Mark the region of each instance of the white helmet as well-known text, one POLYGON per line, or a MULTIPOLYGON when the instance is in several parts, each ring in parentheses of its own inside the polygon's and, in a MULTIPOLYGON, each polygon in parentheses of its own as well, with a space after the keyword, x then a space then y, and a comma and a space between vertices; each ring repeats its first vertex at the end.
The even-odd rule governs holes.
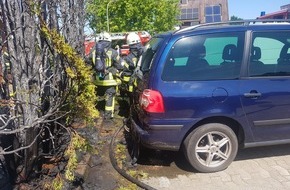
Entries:
POLYGON ((112 40, 111 35, 107 32, 101 32, 99 37, 99 41, 103 40, 101 41, 107 41, 111 42, 112 40))
POLYGON ((134 32, 130 32, 127 36, 127 44, 130 45, 136 44, 141 42, 139 35, 134 32))

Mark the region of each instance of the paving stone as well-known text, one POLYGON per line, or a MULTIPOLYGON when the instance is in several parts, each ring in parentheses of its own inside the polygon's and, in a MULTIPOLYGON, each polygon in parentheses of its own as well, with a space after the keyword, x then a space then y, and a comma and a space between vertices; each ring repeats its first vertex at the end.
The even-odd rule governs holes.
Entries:
POLYGON ((232 180, 230 175, 225 171, 220 171, 222 172, 219 172, 221 179, 223 182, 231 182, 232 180))
POLYGON ((168 178, 166 177, 161 177, 159 180, 159 186, 163 188, 163 187, 166 188, 170 187, 171 184, 168 178))
POLYGON ((272 166, 272 168, 275 168, 280 174, 284 176, 288 176, 289 174, 289 172, 284 168, 278 165, 276 166, 272 166))
MULTIPOLYGON (((170 184, 166 190, 178 190, 176 189, 189 190, 195 189, 200 190, 279 190, 290 189, 290 155, 285 155, 283 152, 283 148, 277 151, 275 148, 271 149, 264 149, 271 151, 266 153, 267 157, 262 157, 257 153, 257 158, 255 158, 255 151, 249 152, 254 155, 249 155, 249 159, 243 159, 234 161, 226 170, 220 172, 210 173, 196 173, 188 174, 188 173, 177 175, 176 178, 170 179, 168 177, 170 184)), ((166 188, 159 185, 154 187, 159 190, 162 190, 166 188)), ((289 148, 285 147, 286 151, 289 148)))
POLYGON ((233 182, 239 186, 246 186, 247 184, 248 183, 244 183, 246 182, 242 179, 240 175, 234 175, 232 176, 231 177, 233 182))

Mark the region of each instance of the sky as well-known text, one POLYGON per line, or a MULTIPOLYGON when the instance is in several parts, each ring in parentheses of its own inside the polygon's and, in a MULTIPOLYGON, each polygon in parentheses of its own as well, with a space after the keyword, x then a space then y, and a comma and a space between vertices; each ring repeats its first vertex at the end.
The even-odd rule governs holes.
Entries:
POLYGON ((254 19, 259 16, 262 11, 264 11, 267 13, 265 14, 275 12, 280 10, 280 6, 288 4, 290 4, 290 0, 228 0, 229 16, 229 17, 233 16, 233 15, 243 19, 254 19))

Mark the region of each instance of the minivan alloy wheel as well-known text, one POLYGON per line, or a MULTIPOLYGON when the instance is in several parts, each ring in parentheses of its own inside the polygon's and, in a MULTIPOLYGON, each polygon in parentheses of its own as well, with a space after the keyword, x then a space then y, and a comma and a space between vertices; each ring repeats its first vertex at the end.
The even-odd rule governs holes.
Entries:
POLYGON ((197 157, 200 163, 206 166, 211 167, 215 167, 220 165, 227 160, 232 150, 232 146, 230 142, 229 138, 222 133, 215 131, 214 132, 210 132, 206 134, 199 139, 198 143, 195 148, 196 157, 197 157))
POLYGON ((235 134, 230 127, 223 124, 215 123, 206 124, 199 127, 190 133, 185 141, 185 153, 190 164, 196 169, 201 172, 213 172, 220 171, 226 168, 232 162, 236 155, 238 146, 237 139, 235 134))

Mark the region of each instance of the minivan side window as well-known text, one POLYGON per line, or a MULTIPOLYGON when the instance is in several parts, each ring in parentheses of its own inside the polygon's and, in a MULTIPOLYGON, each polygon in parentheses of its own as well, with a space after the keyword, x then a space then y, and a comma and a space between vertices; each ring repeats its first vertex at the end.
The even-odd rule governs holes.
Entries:
POLYGON ((171 48, 166 60, 162 74, 162 79, 165 81, 178 81, 205 80, 228 79, 237 79, 240 75, 241 61, 243 53, 244 41, 244 32, 237 32, 235 33, 224 33, 192 36, 179 39, 171 48))
POLYGON ((278 32, 277 31, 273 32, 257 32, 253 33, 253 38, 252 42, 248 69, 250 77, 276 76, 290 76, 290 31, 282 31, 278 32))

